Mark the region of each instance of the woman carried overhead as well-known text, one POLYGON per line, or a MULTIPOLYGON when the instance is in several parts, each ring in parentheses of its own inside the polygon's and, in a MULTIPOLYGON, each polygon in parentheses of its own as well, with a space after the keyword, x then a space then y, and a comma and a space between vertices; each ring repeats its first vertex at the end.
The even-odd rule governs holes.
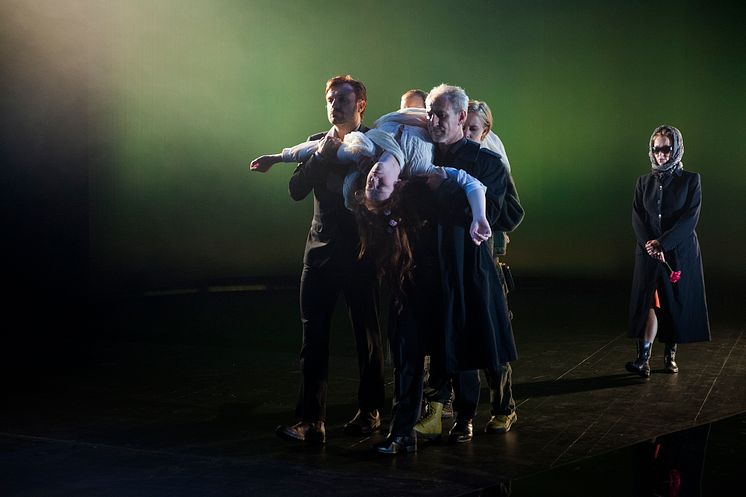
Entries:
MULTIPOLYGON (((440 404, 449 396, 447 383, 456 373, 496 366, 517 359, 517 353, 504 292, 487 244, 475 243, 468 230, 472 217, 463 191, 452 178, 431 174, 426 180, 421 177, 396 182, 390 195, 371 208, 367 189, 355 197, 358 202, 355 210, 361 234, 361 253, 372 257, 382 282, 391 295, 389 341, 394 368, 394 395, 389 435, 374 448, 385 455, 417 451, 416 427, 421 411, 425 355, 430 355, 429 382, 432 392, 427 396, 440 404)), ((486 216, 494 230, 503 230, 502 213, 506 210, 509 173, 500 156, 465 138, 463 128, 467 115, 468 96, 461 87, 443 84, 432 89, 427 98, 428 128, 431 141, 435 142, 433 164, 456 166, 478 179, 486 186, 486 216)), ((472 416, 459 410, 453 427, 448 434, 449 441, 469 442, 473 431, 472 416)), ((428 438, 441 437, 442 428, 427 432, 428 438)), ((406 149, 406 139, 399 142, 406 149)))
POLYGON ((636 184, 632 215, 632 224, 637 239, 630 307, 630 321, 629 336, 637 339, 638 357, 625 365, 628 371, 649 377, 651 370, 649 362, 653 342, 656 336, 665 344, 664 366, 667 373, 675 373, 679 370, 676 361, 677 344, 710 340, 710 332, 701 257, 696 230, 701 204, 700 174, 685 171, 681 161, 684 150, 682 134, 675 127, 663 124, 654 130, 649 143, 649 156, 653 171, 639 177, 636 184))
POLYGON ((374 124, 374 128, 365 133, 357 132, 348 133, 343 141, 327 137, 320 140, 311 140, 283 149, 282 153, 260 156, 251 162, 250 169, 264 173, 278 162, 302 162, 315 153, 333 153, 340 162, 349 163, 351 167, 344 180, 343 193, 346 205, 351 209, 356 202, 353 198, 364 177, 364 193, 367 207, 372 210, 383 209, 399 180, 417 177, 425 177, 435 174, 454 179, 466 193, 473 219, 470 231, 474 243, 478 244, 490 238, 492 234, 485 213, 485 188, 483 184, 462 170, 449 167, 438 167, 433 165, 434 147, 427 131, 427 113, 423 108, 405 108, 382 116, 374 124))

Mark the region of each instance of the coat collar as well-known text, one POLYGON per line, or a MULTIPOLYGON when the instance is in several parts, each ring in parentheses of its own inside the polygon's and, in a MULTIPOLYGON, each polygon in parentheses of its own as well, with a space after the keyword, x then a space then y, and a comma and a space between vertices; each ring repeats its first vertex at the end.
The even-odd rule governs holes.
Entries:
POLYGON ((651 176, 652 176, 661 184, 665 186, 669 184, 673 179, 675 177, 680 177, 683 173, 683 167, 678 167, 669 173, 659 174, 655 172, 651 172, 651 176))
POLYGON ((464 136, 461 139, 451 144, 445 152, 443 152, 436 146, 435 160, 436 164, 452 164, 456 158, 465 158, 467 157, 462 157, 466 151, 465 145, 466 145, 468 141, 464 136))

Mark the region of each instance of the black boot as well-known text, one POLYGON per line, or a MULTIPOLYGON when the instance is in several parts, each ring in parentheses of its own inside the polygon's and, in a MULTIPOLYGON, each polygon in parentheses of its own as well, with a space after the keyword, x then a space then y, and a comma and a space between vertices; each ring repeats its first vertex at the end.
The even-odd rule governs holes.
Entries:
POLYGON ((390 433, 385 440, 374 445, 373 447, 377 452, 385 454, 413 453, 417 452, 417 441, 415 432, 413 430, 410 435, 400 436, 396 436, 390 433))
POLYGON ((643 377, 649 377, 651 371, 649 363, 652 347, 652 342, 648 342, 641 339, 637 341, 638 357, 633 361, 626 363, 625 367, 629 372, 636 373, 643 377))
POLYGON ((675 357, 677 348, 677 343, 666 343, 665 345, 664 366, 666 373, 678 373, 679 369, 675 361, 675 357))

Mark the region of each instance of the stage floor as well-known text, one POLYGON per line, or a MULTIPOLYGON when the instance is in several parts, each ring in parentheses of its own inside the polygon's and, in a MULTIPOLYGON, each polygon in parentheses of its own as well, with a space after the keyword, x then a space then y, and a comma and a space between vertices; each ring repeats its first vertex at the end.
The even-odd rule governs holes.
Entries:
MULTIPOLYGON (((275 425, 292 423, 299 378, 297 367, 300 332, 296 288, 281 285, 208 288, 192 293, 99 299, 90 304, 89 327, 82 340, 70 340, 53 367, 42 365, 12 383, 0 419, 0 493, 4 496, 285 496, 348 495, 353 496, 556 495, 632 496, 659 493, 669 495, 725 495, 728 485, 739 484, 746 438, 746 342, 741 291, 728 286, 708 288, 713 341, 679 346, 679 375, 662 373, 663 346, 655 345, 650 380, 627 373, 622 365, 634 356, 634 343, 625 336, 628 284, 612 282, 518 280, 519 288, 509 297, 519 356, 512 366, 519 420, 507 435, 487 435, 481 430, 489 417, 487 388, 483 388, 473 443, 458 445, 443 443, 420 445, 417 455, 382 456, 370 448, 384 433, 362 440, 342 434, 342 424, 354 414, 357 368, 351 334, 341 304, 333 322, 326 447, 302 447, 275 437, 275 425)), ((387 362, 387 423, 391 396, 391 363, 387 362)))

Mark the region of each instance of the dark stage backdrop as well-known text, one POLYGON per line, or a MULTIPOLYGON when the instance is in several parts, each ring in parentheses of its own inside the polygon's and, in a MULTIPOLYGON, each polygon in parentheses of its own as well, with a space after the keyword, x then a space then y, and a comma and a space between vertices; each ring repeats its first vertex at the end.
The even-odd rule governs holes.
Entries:
POLYGON ((401 92, 414 87, 427 90, 442 82, 461 85, 470 97, 488 101, 495 116, 495 129, 505 143, 527 216, 511 239, 508 261, 521 274, 556 276, 628 277, 634 250, 629 214, 635 178, 648 170, 647 141, 653 127, 666 122, 681 128, 686 144, 685 167, 701 173, 704 199, 699 229, 707 276, 743 275, 744 218, 746 49, 743 32, 743 10, 735 3, 606 1, 383 1, 183 0, 79 1, 4 1, 0 7, 3 81, 4 163, 10 166, 10 194, 4 200, 13 216, 14 269, 24 278, 89 281, 94 292, 177 288, 204 282, 299 274, 304 243, 312 211, 311 198, 297 204, 287 196, 287 183, 294 165, 279 164, 268 175, 248 172, 250 159, 298 142, 327 127, 322 85, 330 76, 347 73, 367 83, 369 100, 365 122, 397 108, 401 92))

